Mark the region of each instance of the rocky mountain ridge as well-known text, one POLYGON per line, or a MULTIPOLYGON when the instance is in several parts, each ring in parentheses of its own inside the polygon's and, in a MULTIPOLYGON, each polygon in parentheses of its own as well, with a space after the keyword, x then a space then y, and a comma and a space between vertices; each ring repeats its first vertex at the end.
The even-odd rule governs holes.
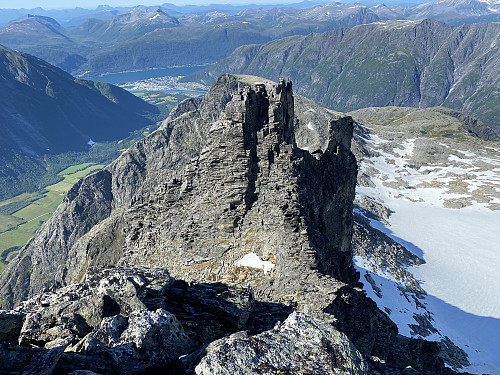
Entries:
MULTIPOLYGON (((281 237, 263 238, 267 242, 261 243, 257 233, 270 231, 278 219, 283 228, 307 225, 310 229, 297 230, 295 242, 307 241, 309 231, 319 231, 318 235, 326 229, 315 228, 313 218, 319 215, 318 220, 332 220, 325 235, 337 236, 335 248, 321 256, 335 256, 337 261, 330 260, 338 278, 350 282, 356 277, 348 272, 351 260, 348 255, 350 243, 349 220, 352 220, 349 199, 354 190, 355 159, 349 151, 350 130, 331 129, 333 139, 324 151, 333 166, 335 162, 346 164, 339 177, 316 187, 316 199, 326 199, 320 189, 332 188, 347 204, 329 203, 329 212, 307 212, 307 216, 299 220, 301 206, 309 207, 304 203, 287 201, 311 195, 297 189, 291 182, 303 177, 304 172, 294 172, 294 168, 316 171, 314 167, 302 167, 300 163, 322 163, 296 147, 293 133, 294 117, 291 88, 282 85, 268 93, 264 83, 238 96, 234 94, 239 85, 249 86, 244 77, 224 76, 203 99, 193 99, 182 103, 162 128, 136 145, 108 167, 77 184, 66 196, 66 205, 77 210, 60 209, 60 214, 68 218, 62 221, 57 214, 46 228, 48 237, 38 236, 27 246, 36 252, 52 245, 45 242, 55 231, 61 233, 64 243, 60 251, 53 247, 51 253, 71 259, 73 263, 58 272, 57 282, 63 285, 76 281, 92 259, 112 257, 133 264, 165 266, 170 262, 174 273, 188 277, 203 277, 216 280, 231 277, 232 268, 230 259, 211 265, 211 259, 227 256, 238 257, 234 248, 258 249, 257 255, 278 262, 276 249, 289 247, 281 237), (152 251, 146 249, 156 248, 179 254, 166 259, 156 259, 152 251), (274 178, 284 178, 283 173, 289 173, 283 186, 290 186, 291 191, 273 188, 266 198, 267 186, 281 186, 274 178), (222 190, 214 192, 204 186, 218 180, 222 190), (256 150, 257 134, 260 130, 263 141, 262 150, 256 150), (198 207, 197 215, 183 209, 185 205, 198 207), (279 198, 285 200, 281 209, 270 203, 279 198), (101 196, 98 204, 89 204, 88 198, 101 196), (297 159, 296 166, 291 169, 284 164, 297 159), (141 230, 157 222, 151 232, 141 230), (200 274, 199 263, 205 263, 204 274, 200 274), (337 209, 340 220, 331 216, 337 209), (264 184, 263 193, 259 193, 259 184, 264 184), (276 109, 267 103, 274 99, 276 109), (121 229, 124 235, 111 235, 121 229), (93 241, 98 253, 92 253, 93 241), (228 198, 227 205, 220 202, 228 198)), ((31 276, 32 293, 50 285, 34 271, 31 276)), ((349 126, 349 120, 328 114, 333 126, 349 126)), ((326 264, 313 256, 306 261, 284 262, 283 266, 299 263, 313 267, 315 262, 326 264)), ((282 256, 303 258, 309 256, 307 246, 300 254, 282 256)), ((50 254, 46 264, 60 269, 61 263, 52 263, 50 254)), ((339 173, 332 165, 331 173, 339 173)), ((48 271, 41 268, 40 275, 48 271)))
MULTIPOLYGON (((1 276, 1 305, 9 308, 27 298, 34 298, 17 309, 27 314, 18 337, 46 348, 60 348, 47 354, 70 359, 74 370, 88 370, 102 362, 93 359, 92 353, 108 355, 110 351, 137 373, 153 369, 163 369, 178 360, 154 355, 143 360, 140 352, 151 350, 147 340, 150 329, 135 331, 133 322, 151 322, 153 331, 166 338, 176 330, 180 353, 169 351, 174 358, 229 332, 214 326, 215 332, 198 332, 190 337, 199 344, 190 349, 178 324, 164 311, 175 310, 183 328, 202 329, 205 325, 192 325, 192 319, 182 313, 182 305, 169 296, 170 274, 195 288, 204 289, 203 282, 223 283, 209 288, 228 290, 231 283, 243 284, 243 308, 227 307, 225 314, 236 315, 236 331, 245 325, 252 297, 281 317, 290 308, 306 311, 312 318, 295 314, 271 333, 254 336, 238 334, 207 349, 212 356, 194 369, 195 373, 218 373, 212 366, 224 359, 217 351, 218 345, 245 346, 248 354, 273 337, 277 346, 291 341, 287 332, 297 332, 313 326, 324 345, 320 363, 301 362, 306 349, 289 355, 296 362, 291 369, 310 365, 312 372, 333 366, 349 373, 367 373, 360 356, 369 361, 373 373, 405 373, 407 365, 422 373, 452 373, 444 367, 436 344, 399 336, 395 325, 362 291, 352 264, 351 239, 353 227, 352 207, 357 168, 350 146, 354 123, 351 118, 322 108, 304 98, 294 96, 289 82, 282 81, 278 84, 256 77, 223 75, 204 98, 190 99, 181 103, 161 128, 135 145, 108 167, 82 180, 66 195, 65 202, 24 248, 1 276), (82 303, 72 297, 64 309, 75 314, 61 320, 50 318, 65 299, 56 295, 84 289, 91 282, 101 285, 90 289, 102 303, 82 303), (297 147, 297 139, 308 138, 303 129, 317 126, 325 130, 325 139, 318 148, 304 150, 297 147), (120 278, 117 288, 108 281, 109 263, 125 269, 133 264, 144 268, 120 278), (50 324, 41 331, 31 323, 47 313, 50 324), (161 276, 162 282, 146 281, 137 272, 161 276), (346 335, 359 352, 332 328, 331 324, 346 335), (96 313, 83 313, 83 306, 98 308, 96 313), (83 351, 84 355, 61 354, 63 350, 71 352, 83 351), (94 277, 96 267, 105 273, 94 277), (338 353, 330 346, 344 348, 338 353)), ((263 354, 260 366, 277 370, 286 365, 269 362, 263 354)), ((4 355, 17 351, 25 349, 4 346, 4 355)), ((203 298, 209 312, 215 307, 209 298, 203 298)), ((261 326, 255 333, 270 329, 261 317, 261 326)), ((195 365, 205 354, 193 354, 195 365)), ((309 349, 308 336, 299 345, 309 349)), ((19 320, 14 313, 7 313, 8 319, 19 320)))
POLYGON ((175 18, 168 15, 159 9, 152 12, 144 12, 138 9, 133 10, 116 16, 109 20, 88 19, 79 26, 66 31, 67 35, 78 40, 80 37, 87 40, 110 41, 116 42, 122 40, 132 39, 139 35, 143 35, 158 29, 176 27, 180 26, 180 22, 175 18))
POLYGON ((500 128, 497 116, 498 110, 498 77, 497 72, 500 61, 499 49, 495 41, 499 39, 500 27, 497 23, 474 24, 452 27, 440 22, 431 20, 415 21, 386 21, 318 34, 290 37, 264 44, 241 47, 225 60, 184 79, 210 83, 222 72, 242 74, 259 74, 265 77, 281 75, 293 80, 299 93, 326 107, 341 111, 348 111, 373 106, 411 106, 419 108, 442 106, 462 111, 474 116, 496 130, 500 128))

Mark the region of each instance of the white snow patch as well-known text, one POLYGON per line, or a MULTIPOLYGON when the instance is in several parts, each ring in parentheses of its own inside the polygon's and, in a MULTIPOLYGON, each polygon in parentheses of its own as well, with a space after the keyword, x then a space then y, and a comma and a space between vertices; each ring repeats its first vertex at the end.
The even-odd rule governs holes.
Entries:
POLYGON ((482 161, 488 164, 495 165, 496 165, 500 166, 500 160, 497 160, 489 158, 483 157, 479 157, 478 160, 482 161))
POLYGON ((382 139, 376 135, 374 134, 370 134, 368 139, 365 138, 366 141, 374 145, 378 145, 381 144, 389 142, 387 141, 382 139))
POLYGON ((449 155, 448 161, 453 161, 461 163, 473 164, 474 161, 471 159, 464 159, 456 155, 449 155))
POLYGON ((149 18, 149 20, 153 20, 160 17, 160 15, 159 14, 155 14, 155 15, 149 18))
POLYGON ((462 208, 459 212, 455 210, 432 206, 424 203, 415 203, 402 200, 393 200, 388 206, 394 212, 389 219, 391 231, 395 237, 403 238, 422 250, 426 263, 411 270, 416 277, 422 281, 422 285, 427 292, 466 312, 480 316, 500 318, 500 279, 497 274, 500 269, 500 212, 476 206, 462 208))
POLYGON ((500 320, 487 317, 482 317, 467 313, 431 295, 427 296, 419 301, 424 305, 425 309, 418 306, 413 299, 413 295, 409 294, 409 299, 405 298, 399 288, 399 284, 389 279, 384 275, 374 274, 368 262, 361 258, 355 257, 355 267, 362 275, 361 279, 368 296, 374 300, 381 309, 387 312, 390 317, 398 326, 399 332, 408 337, 412 337, 409 324, 417 324, 413 317, 414 314, 424 314, 428 311, 432 313, 432 325, 438 330, 439 334, 434 333, 424 338, 427 340, 440 341, 442 337, 447 336, 468 354, 471 365, 463 370, 473 373, 484 374, 498 374, 500 369, 500 358, 497 352, 499 345, 500 320), (372 287, 363 276, 368 270, 383 298, 379 298, 372 287))
POLYGON ((398 20, 392 20, 388 21, 380 21, 372 23, 375 24, 379 25, 384 29, 392 29, 397 30, 402 29, 408 27, 412 27, 416 25, 416 24, 421 21, 398 20))
POLYGON ((315 130, 313 126, 312 122, 309 122, 307 126, 309 130, 310 129, 311 130, 315 130))
POLYGON ((252 253, 247 254, 237 262, 236 261, 236 266, 238 266, 254 268, 263 270, 264 274, 267 274, 271 269, 275 267, 275 266, 276 265, 269 261, 263 261, 256 253, 252 252, 252 253))

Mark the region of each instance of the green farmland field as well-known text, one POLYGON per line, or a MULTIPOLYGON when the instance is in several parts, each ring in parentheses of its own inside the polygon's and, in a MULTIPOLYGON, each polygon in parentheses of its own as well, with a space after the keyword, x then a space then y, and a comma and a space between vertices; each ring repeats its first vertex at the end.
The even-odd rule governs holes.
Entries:
POLYGON ((57 183, 46 187, 43 191, 29 194, 25 193, 1 202, 0 203, 0 274, 4 270, 7 264, 17 253, 20 248, 25 245, 42 223, 49 219, 62 201, 65 193, 77 182, 82 178, 98 170, 102 169, 105 165, 90 163, 84 163, 78 165, 70 166, 57 174, 65 179, 57 183))

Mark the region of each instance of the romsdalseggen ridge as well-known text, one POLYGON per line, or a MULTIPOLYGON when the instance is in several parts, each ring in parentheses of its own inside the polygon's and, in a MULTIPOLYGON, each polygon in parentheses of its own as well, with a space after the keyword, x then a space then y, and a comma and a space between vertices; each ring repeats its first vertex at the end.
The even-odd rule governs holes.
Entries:
POLYGON ((365 295, 352 262, 353 205, 357 170, 356 161, 350 149, 354 123, 351 117, 322 108, 293 92, 291 83, 282 80, 277 84, 259 77, 222 75, 204 97, 184 100, 158 130, 134 145, 108 167, 80 181, 67 194, 63 203, 1 275, 1 308, 18 309, 0 313, 1 356, 9 374, 28 369, 61 375, 81 370, 113 374, 226 374, 298 374, 428 374, 455 373, 443 365, 437 344, 398 335, 397 326, 365 295), (325 139, 306 140, 303 130, 311 122, 324 129, 325 139), (297 139, 302 144, 320 145, 308 150, 297 148, 297 139), (244 262, 249 255, 258 261, 257 265, 244 262))

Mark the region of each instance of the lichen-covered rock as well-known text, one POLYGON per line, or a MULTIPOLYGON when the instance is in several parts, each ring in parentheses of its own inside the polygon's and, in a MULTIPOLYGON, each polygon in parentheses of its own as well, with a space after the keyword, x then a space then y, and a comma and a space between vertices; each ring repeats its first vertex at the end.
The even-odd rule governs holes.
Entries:
POLYGON ((182 355, 190 352, 193 348, 192 344, 180 323, 174 315, 162 309, 154 311, 141 310, 133 311, 127 318, 120 315, 105 319, 102 323, 100 328, 92 333, 72 349, 82 354, 103 351, 110 353, 116 360, 113 364, 115 371, 121 374, 141 374, 153 369, 165 368, 175 362, 182 355))
MULTIPOLYGON (((102 374, 146 374, 152 371, 164 371, 178 365, 178 358, 215 340, 245 328, 256 304, 252 289, 246 286, 211 282, 196 284, 173 279, 165 269, 152 269, 131 266, 127 267, 91 267, 83 283, 70 285, 53 291, 46 291, 22 303, 16 311, 2 312, 6 341, 0 344, 0 362, 10 371, 21 373, 51 373, 64 374, 76 370, 86 370, 102 374)), ((273 324, 277 318, 260 313, 255 317, 263 325, 273 324)), ((253 322, 252 327, 259 326, 253 322)))
POLYGON ((91 288, 95 288, 99 294, 105 295, 115 301, 119 308, 119 312, 126 315, 135 310, 146 309, 140 297, 147 297, 156 295, 160 295, 172 284, 173 280, 166 269, 151 269, 133 266, 135 267, 89 267, 85 280, 85 282, 91 288))
POLYGON ((287 319, 272 330, 253 336, 249 336, 244 332, 240 332, 215 342, 207 348, 207 354, 200 362, 195 371, 196 375, 224 375, 269 374, 338 374, 361 375, 367 373, 363 358, 346 336, 338 331, 330 325, 319 321, 303 313, 294 312, 287 319))
POLYGON ((128 327, 121 335, 118 344, 114 346, 123 353, 128 351, 126 347, 132 347, 138 351, 144 359, 148 367, 163 367, 176 360, 182 355, 188 353, 192 348, 190 341, 185 332, 182 326, 174 315, 162 309, 154 311, 136 311, 129 316, 128 321, 128 327))
POLYGON ((94 329, 98 328, 104 318, 121 314, 127 316, 134 311, 147 309, 142 301, 162 295, 173 282, 167 271, 163 269, 148 269, 140 267, 90 267, 84 283, 70 285, 56 290, 52 292, 48 291, 40 294, 22 303, 17 309, 25 314, 24 323, 19 335, 19 345, 33 345, 48 348, 58 345, 58 341, 71 336, 76 341, 84 337, 94 329))

